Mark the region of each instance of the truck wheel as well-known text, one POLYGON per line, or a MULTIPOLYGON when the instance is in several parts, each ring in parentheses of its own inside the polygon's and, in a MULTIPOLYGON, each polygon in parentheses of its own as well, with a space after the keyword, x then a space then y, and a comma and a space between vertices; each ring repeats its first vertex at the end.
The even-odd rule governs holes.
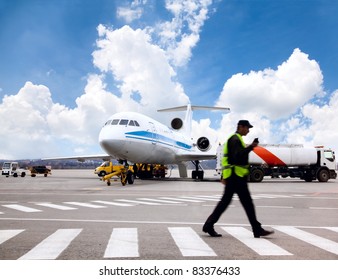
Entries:
POLYGON ((196 179, 197 177, 197 173, 194 169, 192 172, 192 179, 196 179))
POLYGON ((329 172, 325 169, 323 169, 319 171, 317 175, 317 177, 319 182, 327 182, 329 179, 329 172))
POLYGON ((250 181, 253 182, 261 182, 263 180, 264 176, 264 171, 261 169, 258 168, 251 170, 250 175, 250 181))
POLYGON ((127 176, 127 180, 128 184, 133 184, 134 182, 134 176, 133 172, 129 171, 128 170, 127 176))
POLYGON ((26 173, 24 172, 22 172, 21 175, 21 177, 25 177, 26 173))
POLYGON ((18 175, 19 174, 15 173, 14 172, 13 177, 18 177, 18 175))
POLYGON ((198 171, 197 173, 197 177, 199 180, 203 180, 204 176, 204 171, 198 171))
POLYGON ((107 175, 105 171, 99 171, 101 172, 97 175, 100 177, 103 177, 107 175))

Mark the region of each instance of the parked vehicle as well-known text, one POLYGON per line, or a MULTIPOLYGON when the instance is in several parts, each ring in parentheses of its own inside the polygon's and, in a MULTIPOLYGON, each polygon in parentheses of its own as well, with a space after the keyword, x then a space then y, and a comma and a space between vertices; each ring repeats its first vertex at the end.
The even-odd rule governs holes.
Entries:
POLYGON ((20 177, 25 177, 26 175, 26 170, 19 167, 19 163, 17 162, 4 162, 2 168, 2 175, 4 175, 7 177, 11 176, 15 177, 22 176, 20 177))
MULTIPOLYGON (((320 182, 326 182, 330 179, 337 179, 335 152, 332 150, 322 146, 310 147, 305 147, 302 145, 286 145, 264 144, 256 147, 254 149, 249 155, 250 172, 249 179, 253 182, 261 182, 265 176, 269 176, 277 178, 280 176, 284 178, 288 177, 295 178, 299 178, 309 182, 316 180, 320 182)), ((222 168, 221 161, 223 154, 223 146, 219 146, 217 153, 217 166, 216 168, 220 173, 222 168)))

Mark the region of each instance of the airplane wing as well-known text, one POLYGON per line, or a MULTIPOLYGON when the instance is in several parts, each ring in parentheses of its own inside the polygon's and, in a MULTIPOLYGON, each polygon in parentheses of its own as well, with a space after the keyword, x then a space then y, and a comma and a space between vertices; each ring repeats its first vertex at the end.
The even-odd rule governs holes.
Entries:
POLYGON ((214 153, 194 153, 178 155, 176 157, 177 160, 180 161, 184 162, 185 161, 205 160, 216 159, 216 152, 214 153))
POLYGON ((79 162, 83 162, 87 160, 94 159, 99 159, 104 161, 108 161, 112 159, 112 156, 110 156, 106 154, 98 154, 96 155, 84 155, 78 156, 62 157, 58 157, 42 158, 42 160, 73 160, 71 159, 78 160, 79 162))

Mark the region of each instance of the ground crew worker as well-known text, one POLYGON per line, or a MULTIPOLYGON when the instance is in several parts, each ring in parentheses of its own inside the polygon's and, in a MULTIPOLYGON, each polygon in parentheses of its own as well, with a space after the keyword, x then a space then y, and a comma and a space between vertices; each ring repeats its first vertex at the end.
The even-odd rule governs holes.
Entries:
POLYGON ((246 147, 242 137, 247 135, 249 133, 249 129, 253 127, 248 120, 239 120, 236 133, 232 135, 224 145, 224 154, 222 160, 222 182, 225 186, 224 193, 211 215, 207 219, 203 227, 203 231, 214 237, 221 237, 222 235, 216 232, 213 225, 218 221, 223 212, 227 209, 232 200, 234 194, 236 192, 244 208, 251 225, 253 232, 255 238, 272 234, 274 231, 269 231, 262 228, 261 224, 257 221, 253 202, 248 188, 247 179, 249 172, 249 166, 248 162, 249 154, 258 144, 258 139, 255 139, 252 144, 246 147))

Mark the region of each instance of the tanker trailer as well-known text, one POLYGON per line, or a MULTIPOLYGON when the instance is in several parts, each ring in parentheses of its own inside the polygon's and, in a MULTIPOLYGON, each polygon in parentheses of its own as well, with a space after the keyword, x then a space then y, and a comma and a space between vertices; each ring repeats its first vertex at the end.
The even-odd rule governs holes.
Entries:
POLYGON ((273 178, 284 177, 299 178, 309 182, 317 179, 321 182, 326 182, 330 179, 334 179, 337 177, 336 168, 335 153, 330 149, 326 149, 322 146, 312 147, 305 147, 302 145, 296 145, 292 144, 288 145, 280 145, 266 144, 257 146, 249 155, 250 171, 250 181, 255 182, 259 182, 263 180, 264 176, 270 176, 273 178))
MULTIPOLYGON (((317 179, 321 182, 326 182, 330 179, 335 179, 337 176, 335 154, 331 149, 326 149, 322 146, 310 147, 305 147, 299 144, 259 144, 249 155, 250 172, 249 179, 252 182, 261 182, 265 176, 270 176, 273 178, 285 177, 299 178, 309 182, 317 179)), ((217 150, 216 170, 221 174, 222 167, 221 165, 221 161, 223 153, 223 145, 220 145, 217 150)))

